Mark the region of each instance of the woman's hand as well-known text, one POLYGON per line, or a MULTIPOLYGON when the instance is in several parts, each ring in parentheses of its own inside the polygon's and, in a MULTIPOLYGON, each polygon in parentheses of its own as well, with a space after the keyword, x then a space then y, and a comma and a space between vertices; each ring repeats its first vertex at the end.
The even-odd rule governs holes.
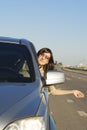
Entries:
POLYGON ((77 90, 73 90, 73 93, 76 98, 84 98, 84 95, 81 91, 77 90))

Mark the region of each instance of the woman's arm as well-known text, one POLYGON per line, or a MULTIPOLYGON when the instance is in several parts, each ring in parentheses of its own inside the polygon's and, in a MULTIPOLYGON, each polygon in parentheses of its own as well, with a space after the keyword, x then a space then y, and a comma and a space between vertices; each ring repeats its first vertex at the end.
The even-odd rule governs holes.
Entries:
POLYGON ((81 91, 77 90, 63 90, 57 89, 53 86, 48 86, 48 91, 49 89, 50 94, 55 95, 62 95, 71 94, 75 94, 73 95, 77 98, 83 98, 84 96, 84 95, 81 91))

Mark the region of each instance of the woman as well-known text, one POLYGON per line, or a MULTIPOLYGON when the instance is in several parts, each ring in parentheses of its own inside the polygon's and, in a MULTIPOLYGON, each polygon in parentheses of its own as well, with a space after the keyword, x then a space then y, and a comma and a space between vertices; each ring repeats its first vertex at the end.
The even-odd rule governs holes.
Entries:
MULTIPOLYGON (((42 76, 46 77, 47 71, 49 70, 53 70, 54 68, 54 63, 52 51, 48 48, 43 48, 39 50, 37 54, 37 57, 40 71, 42 76)), ((48 88, 49 92, 53 95, 60 95, 71 94, 75 94, 73 95, 77 98, 83 98, 84 96, 84 95, 81 91, 77 90, 61 90, 57 89, 53 86, 48 86, 48 88)))

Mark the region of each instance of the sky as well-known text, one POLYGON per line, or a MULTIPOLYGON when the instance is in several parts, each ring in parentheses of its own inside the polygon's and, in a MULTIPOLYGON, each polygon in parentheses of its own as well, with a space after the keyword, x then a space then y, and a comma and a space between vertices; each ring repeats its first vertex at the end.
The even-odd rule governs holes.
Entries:
POLYGON ((43 47, 47 47, 51 49, 55 58, 53 59, 59 63, 62 62, 63 64, 68 65, 74 66, 79 64, 82 63, 87 65, 87 0, 0 0, 0 36, 12 37, 19 38, 24 38, 34 43, 36 50, 37 51, 43 47))

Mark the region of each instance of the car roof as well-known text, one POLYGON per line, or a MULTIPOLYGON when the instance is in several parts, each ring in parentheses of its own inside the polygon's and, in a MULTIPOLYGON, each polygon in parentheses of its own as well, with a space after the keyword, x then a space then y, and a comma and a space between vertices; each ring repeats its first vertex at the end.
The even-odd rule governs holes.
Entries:
POLYGON ((16 38, 6 37, 0 36, 0 42, 4 42, 7 43, 5 42, 9 43, 7 42, 12 43, 19 43, 20 39, 16 38))
POLYGON ((31 46, 32 42, 30 42, 30 41, 25 39, 19 38, 8 37, 0 36, 0 42, 7 43, 13 43, 18 44, 22 44, 27 46, 27 42, 29 46, 29 43, 31 46))
MULTIPOLYGON (((28 39, 18 38, 8 37, 0 36, 0 42, 5 43, 18 44, 25 45, 28 49, 32 50, 34 54, 36 53, 36 49, 34 45, 31 41, 27 40, 28 39)), ((32 53, 32 52, 31 51, 31 53, 32 53)))
POLYGON ((15 43, 21 43, 19 42, 23 40, 27 41, 27 40, 19 38, 8 37, 0 36, 0 42, 4 42, 15 43))
POLYGON ((32 50, 30 49, 32 48, 34 54, 36 50, 34 44, 30 41, 26 39, 22 38, 18 38, 8 37, 0 36, 0 42, 5 43, 18 44, 25 45, 28 49, 32 50))

